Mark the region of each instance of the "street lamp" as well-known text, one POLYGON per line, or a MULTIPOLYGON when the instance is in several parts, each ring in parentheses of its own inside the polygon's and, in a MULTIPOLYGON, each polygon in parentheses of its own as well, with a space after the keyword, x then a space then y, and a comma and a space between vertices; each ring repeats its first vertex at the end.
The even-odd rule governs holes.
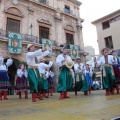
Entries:
POLYGON ((33 28, 32 22, 30 26, 31 32, 31 37, 32 35, 32 26, 33 28))

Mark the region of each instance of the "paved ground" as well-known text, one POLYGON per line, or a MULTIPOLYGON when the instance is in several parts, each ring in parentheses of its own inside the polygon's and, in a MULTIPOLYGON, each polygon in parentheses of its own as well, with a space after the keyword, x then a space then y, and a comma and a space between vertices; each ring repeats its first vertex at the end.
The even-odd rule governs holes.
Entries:
POLYGON ((82 92, 79 93, 77 97, 73 95, 75 94, 73 93, 69 93, 69 94, 71 98, 70 99, 58 100, 59 95, 58 93, 54 93, 52 97, 48 98, 49 99, 45 98, 44 99, 43 101, 36 100, 38 101, 36 103, 32 103, 31 100, 31 95, 29 95, 29 99, 28 100, 22 99, 18 99, 18 96, 9 96, 9 100, 7 101, 4 100, 0 101, 0 120, 109 120, 116 117, 120 116, 120 95, 118 95, 104 96, 104 91, 100 90, 101 91, 92 91, 92 94, 88 96, 84 96, 82 92))

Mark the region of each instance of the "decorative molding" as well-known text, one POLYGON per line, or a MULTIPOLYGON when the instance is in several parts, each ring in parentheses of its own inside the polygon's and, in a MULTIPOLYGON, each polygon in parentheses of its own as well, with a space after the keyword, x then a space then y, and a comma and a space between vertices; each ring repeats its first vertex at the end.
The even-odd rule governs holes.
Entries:
POLYGON ((34 12, 34 8, 33 8, 29 6, 28 9, 28 11, 33 12, 34 12))
POLYGON ((46 18, 42 18, 41 20, 40 17, 37 21, 41 23, 42 23, 46 24, 51 25, 50 21, 46 18))
POLYGON ((12 2, 15 6, 16 5, 18 4, 18 0, 12 0, 12 2))
POLYGON ((13 6, 10 7, 5 9, 5 13, 11 14, 16 16, 23 17, 24 17, 24 16, 19 8, 17 8, 13 6))
POLYGON ((74 27, 70 25, 66 25, 64 29, 70 31, 74 32, 74 27))

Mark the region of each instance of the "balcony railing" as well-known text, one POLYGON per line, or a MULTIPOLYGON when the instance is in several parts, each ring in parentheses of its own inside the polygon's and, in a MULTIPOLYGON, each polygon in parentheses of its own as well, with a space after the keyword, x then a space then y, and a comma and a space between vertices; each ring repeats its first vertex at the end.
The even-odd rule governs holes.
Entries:
MULTIPOLYGON (((42 44, 42 38, 36 36, 25 34, 21 34, 22 36, 22 41, 25 42, 31 42, 35 43, 42 44)), ((0 28, 0 38, 3 38, 6 39, 4 38, 8 39, 8 31, 2 30, 0 28)), ((52 40, 53 46, 56 46, 56 44, 55 40, 52 40)))
POLYGON ((38 0, 38 2, 43 4, 48 5, 49 3, 49 1, 47 0, 38 0))

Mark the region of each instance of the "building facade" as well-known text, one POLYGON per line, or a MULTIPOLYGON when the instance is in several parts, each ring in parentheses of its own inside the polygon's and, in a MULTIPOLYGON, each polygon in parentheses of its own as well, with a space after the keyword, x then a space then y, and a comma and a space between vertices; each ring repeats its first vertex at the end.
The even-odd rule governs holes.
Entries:
MULTIPOLYGON (((8 33, 9 31, 17 33, 20 33, 22 36, 22 53, 20 54, 11 54, 12 57, 14 61, 12 66, 9 69, 9 74, 11 81, 12 85, 12 89, 13 89, 11 94, 13 94, 14 86, 15 85, 16 71, 18 67, 20 61, 25 61, 25 58, 27 50, 27 44, 32 43, 34 43, 37 49, 42 47, 41 42, 42 44, 41 39, 43 38, 53 40, 53 44, 52 49, 53 51, 52 60, 55 61, 56 57, 60 52, 61 48, 60 46, 66 43, 69 44, 79 45, 79 55, 83 58, 84 51, 84 47, 82 33, 82 25, 83 19, 80 18, 80 14, 79 12, 81 3, 76 0, 0 0, 0 51, 4 52, 4 53, 8 54, 8 33)), ((53 70, 55 73, 55 78, 56 80, 55 85, 57 82, 57 69, 55 64, 54 63, 53 70)))
POLYGON ((113 49, 117 50, 120 49, 120 38, 119 40, 120 36, 119 30, 120 26, 120 10, 118 10, 101 18, 92 22, 92 24, 96 26, 98 39, 99 50, 100 52, 102 48, 107 47, 112 50, 113 49))

